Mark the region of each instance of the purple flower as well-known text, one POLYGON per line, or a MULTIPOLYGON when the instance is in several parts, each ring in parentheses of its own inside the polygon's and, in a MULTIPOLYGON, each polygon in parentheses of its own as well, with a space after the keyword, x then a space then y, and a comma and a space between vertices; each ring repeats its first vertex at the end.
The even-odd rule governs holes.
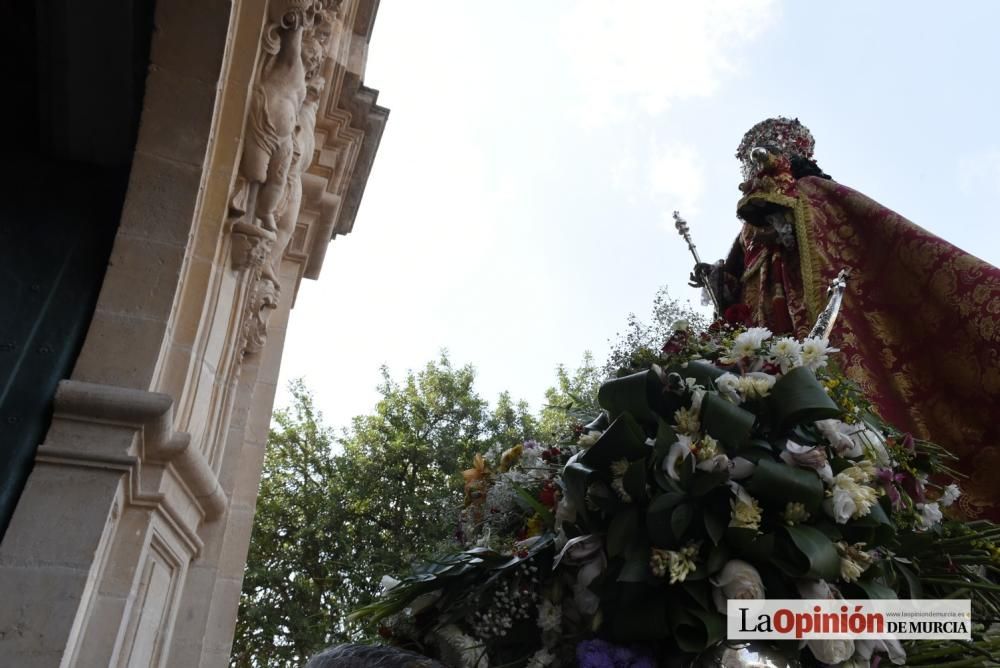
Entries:
POLYGON ((894 473, 891 469, 885 468, 881 468, 877 470, 877 478, 884 487, 887 495, 892 503, 893 508, 898 509, 900 505, 901 496, 895 484, 903 482, 903 475, 899 473, 894 473))
POLYGON ((903 488, 912 499, 917 503, 923 503, 926 501, 924 484, 921 480, 907 472, 902 475, 902 484, 903 488))
POLYGON ((576 649, 577 661, 579 668, 656 668, 656 664, 653 658, 647 651, 640 647, 629 647, 615 645, 599 639, 585 640, 578 644, 576 649))

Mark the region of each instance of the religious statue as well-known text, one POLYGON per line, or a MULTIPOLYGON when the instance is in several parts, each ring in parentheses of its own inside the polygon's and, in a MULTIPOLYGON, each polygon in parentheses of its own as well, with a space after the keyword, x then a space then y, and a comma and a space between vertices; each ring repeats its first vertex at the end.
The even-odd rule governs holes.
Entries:
POLYGON ((841 349, 846 373, 862 387, 887 422, 946 447, 961 458, 961 468, 970 476, 962 502, 965 514, 1000 519, 1000 489, 993 478, 1000 466, 1000 271, 824 174, 813 159, 814 138, 798 120, 778 117, 760 122, 746 133, 736 153, 743 166, 742 196, 736 209, 743 226, 727 258, 713 265, 697 264, 691 284, 711 288, 724 319, 737 324, 766 326, 777 334, 806 337, 823 305, 822 291, 845 268, 851 273, 840 314, 831 334, 831 343, 841 349))

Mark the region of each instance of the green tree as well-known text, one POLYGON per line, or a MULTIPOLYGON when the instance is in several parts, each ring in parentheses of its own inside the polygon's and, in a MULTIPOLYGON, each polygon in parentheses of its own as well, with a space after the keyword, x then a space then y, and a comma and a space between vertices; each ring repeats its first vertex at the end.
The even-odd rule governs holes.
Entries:
POLYGON ((663 286, 655 294, 649 320, 642 320, 632 312, 628 315, 625 329, 612 339, 608 358, 603 369, 604 376, 608 378, 617 376, 634 368, 648 365, 673 333, 675 324, 681 321, 686 321, 694 331, 704 331, 710 324, 709 318, 702 312, 697 310, 688 302, 682 302, 671 297, 667 287, 663 286))
POLYGON ((475 372, 471 366, 455 368, 445 355, 399 382, 383 367, 379 401, 372 414, 357 417, 338 439, 326 428, 301 380, 292 386, 293 407, 276 412, 269 440, 232 659, 233 666, 299 666, 307 656, 330 644, 363 638, 365 631, 346 622, 347 613, 376 596, 382 574, 403 574, 412 559, 429 553, 452 537, 462 497, 462 471, 478 453, 495 446, 505 448, 537 435, 537 426, 526 405, 503 393, 492 408, 474 390, 475 372))
POLYGON ((600 410, 597 401, 597 392, 605 377, 603 370, 595 364, 592 354, 588 350, 584 355, 581 364, 573 371, 561 364, 556 367, 556 384, 545 391, 546 402, 541 411, 539 421, 539 430, 543 439, 554 442, 564 438, 571 433, 574 426, 585 424, 595 417, 600 410))

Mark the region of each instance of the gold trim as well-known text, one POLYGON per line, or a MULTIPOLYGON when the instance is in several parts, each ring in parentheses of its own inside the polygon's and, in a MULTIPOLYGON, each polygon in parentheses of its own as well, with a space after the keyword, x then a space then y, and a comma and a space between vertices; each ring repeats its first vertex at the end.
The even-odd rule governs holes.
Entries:
MULTIPOLYGON (((767 202, 788 208, 793 212, 803 286, 806 310, 811 320, 816 320, 820 310, 820 292, 816 274, 818 261, 812 227, 812 222, 808 206, 801 194, 795 197, 773 192, 755 192, 742 197, 737 205, 737 213, 748 203, 755 200, 767 202)), ((746 269, 742 278, 744 282, 760 270, 760 262, 755 262, 751 267, 746 269)))

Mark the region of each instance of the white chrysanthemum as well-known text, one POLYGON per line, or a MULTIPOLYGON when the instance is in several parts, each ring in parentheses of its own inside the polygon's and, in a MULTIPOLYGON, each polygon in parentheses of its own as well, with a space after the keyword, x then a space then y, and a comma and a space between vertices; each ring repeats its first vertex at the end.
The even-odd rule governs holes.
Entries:
POLYGON ((534 653, 527 662, 525 668, 544 668, 553 664, 556 660, 556 656, 546 648, 542 648, 534 653))
POLYGON ((758 501, 753 497, 738 483, 730 482, 730 486, 736 496, 731 502, 731 517, 729 527, 740 528, 759 529, 762 515, 758 501))
POLYGON ((674 416, 677 428, 680 432, 691 435, 696 435, 700 428, 700 423, 698 417, 698 413, 693 410, 682 407, 675 411, 674 416))
POLYGON ((700 440, 696 452, 696 456, 699 462, 703 462, 719 455, 719 445, 718 441, 709 435, 705 434, 700 440))
POLYGON ((791 526, 807 521, 810 515, 804 504, 800 502, 787 502, 783 516, 787 524, 791 526))
POLYGON ((953 504, 961 495, 961 491, 957 484, 953 483, 947 486, 943 491, 941 496, 938 501, 938 504, 942 507, 947 507, 953 504))
POLYGON ((610 468, 613 476, 611 483, 612 488, 625 503, 631 503, 632 498, 624 488, 623 478, 629 467, 629 462, 624 459, 612 461, 610 468))
POLYGON ((787 373, 789 370, 798 366, 802 363, 801 352, 802 354, 802 347, 796 340, 790 337, 784 337, 775 341, 770 348, 770 355, 774 361, 781 369, 782 373, 787 373))
POLYGON ((592 447, 603 434, 603 431, 591 430, 580 436, 577 443, 580 448, 585 449, 592 447))
POLYGON ((461 666, 465 668, 489 668, 489 661, 483 643, 463 633, 458 626, 451 624, 439 629, 435 634, 443 659, 448 665, 461 666))
POLYGON ((738 389, 739 393, 746 399, 763 398, 768 396, 776 381, 776 377, 769 374, 758 372, 749 373, 739 378, 738 389))
POLYGON ((845 541, 840 541, 835 544, 840 560, 840 571, 841 579, 848 583, 857 581, 868 568, 871 564, 873 560, 870 554, 864 551, 862 544, 848 545, 845 541))
POLYGON ((917 507, 920 512, 918 519, 918 525, 921 530, 927 530, 939 523, 943 517, 939 504, 936 501, 931 503, 917 504, 917 507))
POLYGON ((543 631, 550 631, 555 632, 559 631, 561 627, 562 615, 561 606, 553 603, 545 598, 538 607, 538 612, 537 625, 543 631))
POLYGON ((732 348, 730 353, 730 357, 737 360, 756 355, 762 346, 764 341, 770 338, 772 334, 768 329, 760 327, 753 327, 739 334, 734 340, 732 348))
POLYGON ((839 352, 839 349, 833 348, 829 346, 828 340, 817 337, 812 337, 804 340, 802 344, 801 353, 801 361, 802 365, 814 371, 826 366, 829 353, 839 352))

